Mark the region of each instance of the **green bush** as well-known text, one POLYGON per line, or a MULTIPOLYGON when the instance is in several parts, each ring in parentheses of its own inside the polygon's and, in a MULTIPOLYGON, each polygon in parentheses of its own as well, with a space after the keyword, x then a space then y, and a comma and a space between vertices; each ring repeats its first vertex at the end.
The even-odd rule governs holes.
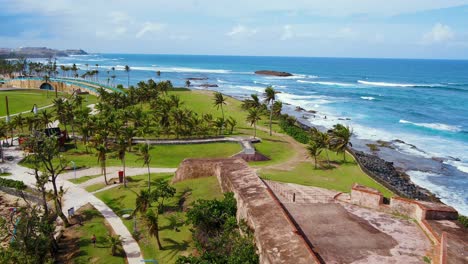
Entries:
POLYGON ((458 221, 466 228, 468 228, 468 217, 463 215, 459 215, 458 217, 458 221))
POLYGON ((308 133, 303 129, 295 125, 288 122, 287 118, 282 117, 279 123, 279 124, 283 131, 292 137, 296 140, 301 143, 306 144, 310 141, 310 137, 308 133))
POLYGON ((18 190, 25 190, 27 186, 21 181, 12 180, 3 178, 0 178, 0 186, 17 189, 18 190))

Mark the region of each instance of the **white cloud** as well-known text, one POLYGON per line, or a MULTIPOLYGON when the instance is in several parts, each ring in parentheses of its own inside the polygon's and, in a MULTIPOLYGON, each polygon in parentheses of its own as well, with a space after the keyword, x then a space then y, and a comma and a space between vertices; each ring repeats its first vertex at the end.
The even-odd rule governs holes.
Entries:
POLYGON ((256 34, 257 33, 257 29, 251 29, 245 26, 241 25, 236 25, 238 26, 233 27, 226 35, 230 37, 243 36, 251 36, 256 34))
POLYGON ((149 33, 155 33, 161 31, 165 26, 165 25, 158 23, 157 23, 148 22, 144 23, 142 28, 136 33, 136 38, 140 38, 149 33))
POLYGON ((283 40, 287 40, 293 38, 295 35, 292 29, 292 26, 290 25, 284 25, 283 28, 283 32, 280 39, 283 40))
POLYGON ((449 26, 439 23, 438 23, 433 26, 432 30, 428 32, 423 35, 423 41, 426 43, 440 43, 449 41, 454 39, 455 33, 449 26))

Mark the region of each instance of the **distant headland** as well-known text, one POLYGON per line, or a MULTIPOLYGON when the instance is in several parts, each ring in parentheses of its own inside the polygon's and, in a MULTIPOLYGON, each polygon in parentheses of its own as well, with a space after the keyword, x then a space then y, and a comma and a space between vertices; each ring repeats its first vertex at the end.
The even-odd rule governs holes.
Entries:
POLYGON ((21 57, 32 58, 40 58, 61 57, 66 57, 72 55, 87 55, 88 53, 81 49, 71 49, 61 50, 53 49, 45 47, 21 47, 16 49, 6 48, 0 48, 0 58, 17 58, 21 57))

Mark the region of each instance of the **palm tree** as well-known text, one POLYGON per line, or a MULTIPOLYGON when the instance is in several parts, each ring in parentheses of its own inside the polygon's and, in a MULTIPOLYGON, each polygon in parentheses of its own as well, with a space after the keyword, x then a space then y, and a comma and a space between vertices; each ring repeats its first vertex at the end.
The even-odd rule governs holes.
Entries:
POLYGON ((245 99, 242 104, 241 107, 246 110, 248 110, 254 108, 260 108, 261 104, 260 99, 259 99, 257 94, 251 94, 251 99, 245 99))
POLYGON ((275 101, 276 97, 276 92, 273 88, 272 86, 268 86, 265 90, 265 103, 270 104, 270 113, 269 134, 271 137, 272 133, 272 125, 273 109, 273 105, 275 101))
POLYGON ((342 152, 343 154, 343 160, 346 161, 346 149, 349 144, 352 148, 352 145, 350 141, 353 134, 353 131, 347 126, 342 125, 340 124, 336 124, 331 131, 331 136, 332 136, 330 144, 333 149, 338 153, 342 152))
POLYGON ((104 175, 105 183, 107 186, 108 184, 107 180, 106 167, 107 154, 108 150, 107 148, 104 144, 100 144, 95 147, 97 151, 98 164, 99 162, 101 167, 101 173, 104 175))
POLYGON ((278 117, 281 115, 282 107, 283 105, 281 101, 275 101, 273 105, 273 116, 278 117))
POLYGON ((150 211, 149 209, 145 215, 145 217, 146 223, 148 227, 149 234, 155 237, 157 241, 159 250, 162 250, 163 248, 160 241, 159 234, 159 228, 158 217, 158 213, 154 213, 154 211, 150 209, 150 211))
POLYGON ((125 72, 127 72, 128 82, 127 87, 131 86, 129 85, 130 71, 131 70, 129 66, 127 65, 125 65, 125 72))
POLYGON ((261 120, 260 111, 256 108, 254 108, 249 110, 249 113, 246 120, 248 123, 249 121, 252 127, 253 124, 254 128, 254 138, 256 138, 256 126, 258 121, 261 120))
POLYGON ((214 97, 214 106, 218 107, 217 108, 217 109, 221 108, 222 114, 223 125, 221 129, 221 134, 223 134, 224 122, 225 119, 224 114, 223 105, 225 105, 227 100, 226 99, 223 95, 223 94, 219 92, 215 92, 214 97))
POLYGON ((126 166, 125 162, 127 147, 127 141, 125 138, 121 137, 119 137, 119 138, 116 145, 117 146, 118 158, 121 160, 123 168, 123 179, 124 187, 126 187, 126 166))
POLYGON ((316 170, 317 168, 317 158, 321 153, 323 149, 322 149, 320 145, 313 141, 311 141, 307 147, 309 153, 314 159, 314 164, 316 170))
POLYGON ((44 127, 44 128, 48 128, 50 123, 52 119, 53 118, 52 113, 47 112, 47 110, 45 109, 42 111, 41 112, 40 119, 44 127))
POLYGON ((121 236, 119 235, 112 235, 110 232, 108 236, 108 241, 111 248, 111 252, 112 256, 115 256, 118 246, 121 244, 121 236))
POLYGON ((235 119, 231 116, 227 119, 226 124, 227 122, 227 124, 230 128, 230 134, 233 134, 233 131, 235 127, 237 124, 237 120, 235 119))
POLYGON ((130 152, 132 151, 133 136, 134 138, 136 134, 136 132, 135 128, 131 127, 126 127, 122 129, 122 134, 127 143, 129 153, 130 152))
POLYGON ((23 117, 21 113, 19 114, 15 116, 14 116, 12 121, 15 125, 16 128, 18 128, 18 126, 21 130, 22 133, 24 131, 24 127, 23 129, 25 119, 23 117))
POLYGON ((330 160, 328 152, 328 150, 330 147, 330 136, 326 133, 324 133, 318 130, 317 128, 313 127, 311 130, 311 139, 319 148, 324 149, 326 154, 327 158, 328 167, 330 167, 330 160))
POLYGON ((147 144, 144 144, 140 145, 139 149, 141 157, 141 160, 143 160, 143 165, 145 165, 147 166, 148 174, 148 191, 152 190, 151 189, 151 182, 150 165, 151 157, 150 153, 151 147, 148 142, 147 144))
POLYGON ((137 197, 135 201, 135 209, 133 213, 134 214, 137 212, 143 213, 147 211, 148 208, 151 204, 151 193, 147 190, 142 190, 144 189, 140 190, 140 194, 137 194, 137 197))

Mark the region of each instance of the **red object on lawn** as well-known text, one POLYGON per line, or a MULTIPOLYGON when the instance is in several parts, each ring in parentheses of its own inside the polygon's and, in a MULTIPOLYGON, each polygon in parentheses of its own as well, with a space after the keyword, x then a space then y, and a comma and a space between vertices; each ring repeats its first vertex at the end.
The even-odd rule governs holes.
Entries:
POLYGON ((118 171, 119 181, 119 183, 123 183, 124 173, 123 171, 118 171))

